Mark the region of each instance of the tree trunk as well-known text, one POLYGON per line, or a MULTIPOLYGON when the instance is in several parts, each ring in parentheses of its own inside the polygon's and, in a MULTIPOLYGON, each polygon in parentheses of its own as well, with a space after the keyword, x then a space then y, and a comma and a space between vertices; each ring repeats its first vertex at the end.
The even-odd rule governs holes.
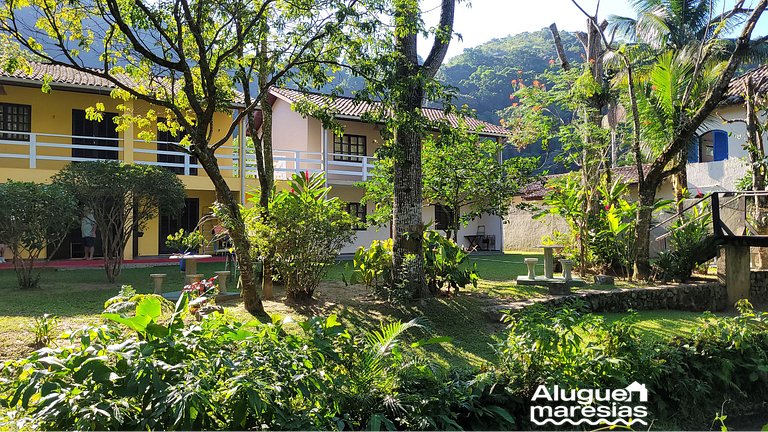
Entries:
POLYGON ((239 203, 221 174, 212 150, 204 145, 194 146, 196 156, 205 170, 215 187, 217 201, 221 204, 228 220, 226 224, 236 252, 239 266, 244 307, 251 314, 258 317, 265 317, 266 315, 257 285, 255 262, 251 253, 251 245, 246 232, 245 225, 240 210, 239 203))
POLYGON ((649 279, 651 275, 651 271, 649 258, 650 238, 650 231, 653 213, 653 208, 656 186, 646 181, 639 193, 639 204, 637 212, 637 224, 636 233, 637 237, 634 267, 634 278, 639 281, 644 281, 649 279))
POLYGON ((684 201, 687 197, 687 171, 686 167, 687 161, 687 155, 685 151, 677 156, 675 162, 675 173, 673 176, 673 182, 676 207, 678 213, 681 213, 684 208, 684 201))
MULTIPOLYGON (((422 215, 422 170, 421 157, 422 135, 417 120, 398 126, 396 141, 396 155, 394 159, 394 204, 393 208, 394 242, 394 260, 395 284, 406 284, 414 297, 421 298, 429 297, 430 293, 425 281, 422 247, 422 241, 424 225, 422 215)), ((420 109, 423 98, 423 89, 417 84, 411 84, 397 109, 401 112, 408 113, 416 118, 421 115, 420 109)))
MULTIPOLYGON (((262 209, 262 217, 269 218, 268 209, 269 203, 274 186, 274 169, 272 145, 273 112, 271 103, 269 101, 269 95, 261 103, 263 120, 262 125, 261 148, 261 161, 263 174, 259 176, 260 190, 260 205, 262 209)), ((265 299, 273 299, 272 254, 270 252, 262 258, 262 294, 265 299)), ((266 73, 260 73, 260 85, 266 86, 266 73)), ((263 89, 266 90, 268 95, 268 89, 263 89)))

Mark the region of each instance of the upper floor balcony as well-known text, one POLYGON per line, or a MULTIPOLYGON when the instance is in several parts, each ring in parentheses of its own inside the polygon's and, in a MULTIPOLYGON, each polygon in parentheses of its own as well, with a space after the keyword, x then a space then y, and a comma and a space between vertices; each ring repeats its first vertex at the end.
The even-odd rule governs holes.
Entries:
MULTIPOLYGON (((103 137, 0 130, 0 178, 5 179, 42 181, 71 162, 99 160, 110 160, 163 167, 181 176, 187 187, 198 188, 210 183, 203 168, 194 157, 180 150, 176 143, 163 141, 127 140, 122 137, 103 137)), ((277 180, 288 180, 293 173, 325 173, 330 184, 352 184, 369 179, 376 158, 371 156, 276 149, 274 153, 274 171, 277 180)), ((240 152, 236 139, 233 144, 220 147, 216 152, 219 167, 225 179, 238 180, 229 182, 232 189, 239 190, 240 178, 243 171, 247 180, 257 178, 256 157, 252 150, 245 150, 246 157, 244 170, 240 169, 240 152)))

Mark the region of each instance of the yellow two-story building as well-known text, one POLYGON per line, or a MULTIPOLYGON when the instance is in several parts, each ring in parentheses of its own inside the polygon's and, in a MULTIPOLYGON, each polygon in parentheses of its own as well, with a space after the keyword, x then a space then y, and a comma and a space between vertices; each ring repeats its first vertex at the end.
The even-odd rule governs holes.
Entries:
MULTIPOLYGON (((118 133, 113 118, 119 114, 118 104, 125 103, 110 98, 113 84, 96 76, 69 68, 41 63, 32 63, 32 72, 0 73, 0 181, 10 180, 44 182, 71 161, 110 160, 164 167, 177 174, 185 186, 187 195, 186 206, 181 215, 161 214, 140 233, 136 233, 125 255, 127 259, 172 253, 165 245, 166 236, 181 229, 193 229, 215 200, 214 186, 197 161, 173 144, 181 139, 160 131, 153 142, 139 138, 139 130, 134 126, 118 133), (84 112, 99 103, 105 106, 102 122, 88 120, 84 112), (42 93, 41 88, 45 77, 50 77, 50 94, 42 93)), ((375 160, 375 151, 383 142, 379 126, 362 121, 362 115, 377 107, 373 104, 358 103, 351 99, 273 88, 269 100, 273 107, 275 170, 277 181, 287 179, 295 172, 324 172, 334 195, 347 202, 348 210, 362 219, 372 210, 360 203, 364 191, 353 184, 368 179, 375 160), (344 127, 344 134, 339 136, 324 128, 318 119, 303 116, 293 110, 293 105, 305 98, 322 105, 329 105, 337 121, 344 127)), ((244 201, 247 191, 258 186, 252 161, 241 132, 245 129, 240 125, 228 144, 216 150, 219 165, 232 191, 244 201)), ((482 247, 497 251, 503 244, 501 218, 488 215, 477 219, 459 233, 466 246, 472 246, 478 233, 488 239, 482 247)), ((79 229, 73 230, 53 258, 79 258, 84 254, 79 229)), ((384 239, 390 235, 390 227, 360 229, 356 240, 342 252, 353 252, 358 246, 367 245, 374 239, 384 239)), ((227 132, 238 107, 233 105, 232 111, 217 114, 213 139, 218 140, 227 132)), ((470 127, 482 126, 486 138, 501 139, 508 134, 502 127, 472 119, 464 119, 470 127)), ((425 206, 424 221, 434 221, 439 229, 451 210, 433 206, 425 206)), ((426 116, 458 124, 459 118, 445 115, 441 110, 424 108, 426 116)), ((143 101, 129 101, 127 108, 136 113, 146 112, 151 106, 143 101)))

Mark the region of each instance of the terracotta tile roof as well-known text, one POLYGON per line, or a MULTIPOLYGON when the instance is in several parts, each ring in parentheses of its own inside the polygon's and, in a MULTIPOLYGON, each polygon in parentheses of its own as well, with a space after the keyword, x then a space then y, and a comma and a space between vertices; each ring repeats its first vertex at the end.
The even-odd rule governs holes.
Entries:
MULTIPOLYGON (((10 73, 4 70, 0 70, 0 79, 4 78, 12 78, 42 82, 46 75, 51 76, 51 84, 63 84, 77 86, 99 87, 107 89, 115 88, 115 85, 109 81, 93 74, 77 70, 71 67, 35 62, 28 63, 32 69, 31 74, 21 70, 10 73)), ((126 82, 132 82, 129 77, 121 74, 115 76, 126 82)), ((92 70, 100 72, 100 68, 92 70)))
MULTIPOLYGON (((544 176, 533 182, 528 184, 520 191, 519 195, 525 200, 541 200, 549 190, 547 186, 548 181, 566 175, 567 173, 559 174, 544 176)), ((637 170, 635 166, 622 166, 620 167, 612 168, 611 172, 614 178, 621 178, 625 182, 629 184, 636 184, 638 180, 637 170)), ((644 173, 646 173, 651 166, 647 163, 644 167, 644 173)))
MULTIPOLYGON (((0 82, 5 78, 17 79, 42 83, 46 75, 51 76, 51 83, 54 87, 56 84, 70 86, 88 88, 102 88, 109 92, 117 86, 108 80, 91 73, 85 71, 81 71, 71 67, 38 62, 28 62, 32 69, 31 73, 20 70, 10 73, 0 69, 0 82)), ((132 78, 125 74, 115 74, 114 77, 127 86, 135 86, 136 82, 132 78)), ((235 91, 235 104, 243 104, 243 95, 240 91, 235 91)), ((95 72, 102 72, 104 69, 89 68, 95 72)))
POLYGON ((743 102, 744 84, 748 76, 752 77, 753 83, 756 87, 754 91, 758 94, 764 94, 768 93, 768 65, 762 65, 751 70, 740 76, 735 78, 732 80, 721 104, 726 105, 739 104, 743 102))
MULTIPOLYGON (((366 113, 376 111, 381 105, 377 102, 366 102, 347 97, 332 97, 331 95, 299 91, 292 89, 272 87, 272 93, 292 103, 304 100, 322 106, 329 106, 337 116, 359 119, 366 113)), ((482 128, 482 135, 504 137, 509 136, 509 131, 502 126, 465 116, 463 120, 471 129, 482 128)), ((458 127, 460 116, 453 114, 446 115, 442 110, 433 108, 423 107, 422 111, 427 118, 432 121, 446 120, 452 127, 458 127)))

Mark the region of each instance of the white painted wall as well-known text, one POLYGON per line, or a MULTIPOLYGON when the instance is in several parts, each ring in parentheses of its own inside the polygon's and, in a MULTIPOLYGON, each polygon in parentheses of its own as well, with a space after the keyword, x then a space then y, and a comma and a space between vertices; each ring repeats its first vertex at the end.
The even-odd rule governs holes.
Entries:
POLYGON ((710 130, 722 130, 728 132, 728 159, 723 161, 696 163, 687 164, 688 187, 693 195, 699 191, 704 193, 712 191, 735 190, 737 182, 747 174, 747 167, 748 153, 743 147, 746 142, 746 125, 742 123, 726 123, 720 117, 729 120, 744 119, 745 111, 742 105, 732 105, 719 108, 704 124, 700 132, 702 134, 710 130))

